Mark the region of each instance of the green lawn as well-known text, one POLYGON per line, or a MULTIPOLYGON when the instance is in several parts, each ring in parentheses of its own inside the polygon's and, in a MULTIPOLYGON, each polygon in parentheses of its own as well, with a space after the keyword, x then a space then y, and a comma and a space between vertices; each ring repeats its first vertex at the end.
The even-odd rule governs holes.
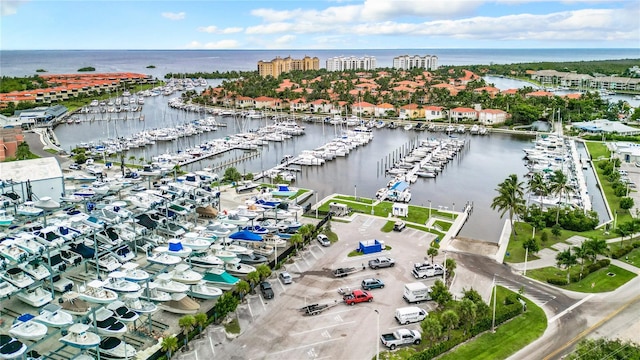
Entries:
POLYGON ((543 310, 532 302, 525 298, 527 305, 527 311, 520 316, 497 327, 496 333, 487 332, 464 344, 440 357, 439 360, 452 360, 469 359, 480 360, 485 359, 490 360, 501 359, 505 359, 541 336, 544 332, 547 326, 547 319, 543 310))
POLYGON ((626 255, 617 260, 622 261, 634 266, 639 267, 640 267, 640 248, 636 248, 626 255))
MULTIPOLYGON (((568 290, 587 293, 596 293, 613 291, 636 276, 637 275, 624 269, 618 267, 614 265, 611 265, 607 268, 600 269, 584 277, 581 281, 564 286, 558 287, 568 290), (609 276, 608 273, 616 274, 614 276, 609 276)), ((547 278, 552 277, 559 277, 566 278, 566 270, 553 267, 546 267, 527 271, 527 276, 545 283, 547 278)), ((579 264, 570 269, 571 275, 579 275, 581 268, 579 264)))
POLYGON ((440 220, 436 220, 435 222, 434 220, 434 226, 438 226, 442 231, 447 232, 450 228, 452 224, 451 222, 444 221, 440 220))
POLYGON ((601 142, 586 141, 585 143, 589 153, 594 161, 595 160, 602 158, 607 158, 607 160, 610 156, 610 152, 605 143, 601 142))

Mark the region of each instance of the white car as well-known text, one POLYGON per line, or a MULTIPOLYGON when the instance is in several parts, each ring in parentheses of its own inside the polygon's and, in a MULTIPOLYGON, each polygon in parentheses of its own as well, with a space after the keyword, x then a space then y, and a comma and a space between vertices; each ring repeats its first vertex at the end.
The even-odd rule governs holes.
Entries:
POLYGON ((318 236, 317 234, 317 240, 319 244, 325 247, 327 247, 331 245, 331 243, 327 236, 323 234, 319 234, 318 236))
POLYGON ((292 276, 286 271, 284 271, 279 274, 279 277, 283 284, 291 284, 292 282, 292 276))

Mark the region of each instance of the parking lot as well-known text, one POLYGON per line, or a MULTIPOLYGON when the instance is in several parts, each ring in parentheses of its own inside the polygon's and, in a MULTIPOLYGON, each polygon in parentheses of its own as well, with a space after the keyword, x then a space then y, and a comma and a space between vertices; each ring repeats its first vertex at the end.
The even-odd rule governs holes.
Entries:
MULTIPOLYGON (((209 337, 196 342, 191 351, 178 354, 179 359, 202 359, 214 354, 218 358, 241 359, 358 359, 374 357, 380 334, 400 328, 419 329, 419 323, 401 326, 394 320, 395 308, 409 305, 402 298, 404 283, 418 281, 410 274, 413 263, 426 261, 426 250, 435 236, 408 228, 401 232, 384 233, 380 230, 387 220, 360 215, 351 223, 332 222, 332 230, 338 234, 340 240, 329 247, 323 247, 315 242, 283 268, 293 276, 293 283, 289 285, 282 284, 275 271, 270 280, 275 294, 274 300, 265 300, 259 293, 248 296, 247 301, 239 306, 237 312, 241 327, 241 334, 233 340, 228 340, 221 327, 208 329, 209 337), (362 280, 371 277, 384 280, 385 288, 370 290, 375 299, 370 303, 362 303, 349 306, 343 303, 338 288, 359 288, 362 280), (335 278, 331 270, 341 267, 355 267, 359 269, 371 259, 379 256, 388 256, 396 260, 395 267, 374 270, 367 268, 342 278, 335 278), (358 246, 359 240, 381 239, 392 249, 381 253, 350 257, 346 255, 358 246), (314 316, 304 316, 300 308, 314 303, 334 305, 314 316)), ((434 304, 428 302, 417 305, 429 311, 434 304)), ((429 285, 437 279, 421 280, 429 285)), ((435 262, 443 262, 442 254, 435 262)))

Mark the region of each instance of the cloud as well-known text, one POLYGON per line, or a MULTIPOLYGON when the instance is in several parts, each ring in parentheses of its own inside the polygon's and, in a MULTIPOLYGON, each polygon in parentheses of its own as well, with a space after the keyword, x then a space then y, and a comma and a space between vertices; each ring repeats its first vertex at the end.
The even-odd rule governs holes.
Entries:
POLYGON ((197 30, 199 32, 211 33, 220 34, 227 34, 238 33, 243 31, 243 27, 230 27, 222 29, 220 29, 213 25, 209 25, 211 26, 202 27, 198 27, 197 30))
POLYGON ((169 12, 164 12, 160 15, 165 18, 176 21, 185 19, 186 15, 186 13, 184 12, 175 13, 169 12))
POLYGON ((222 40, 214 42, 201 43, 197 41, 193 41, 187 44, 184 48, 191 49, 231 49, 238 48, 240 44, 235 40, 227 39, 229 40, 222 40))
POLYGON ((295 24, 291 23, 283 22, 276 22, 274 23, 247 27, 246 32, 248 34, 274 34, 279 33, 290 32, 294 30, 295 24))
POLYGON ((275 40, 275 43, 279 45, 284 45, 288 44, 292 42, 296 39, 296 36, 292 35, 285 35, 280 37, 275 40))
POLYGON ((0 0, 0 16, 7 16, 16 14, 17 12, 18 7, 25 3, 29 1, 30 0, 0 0))

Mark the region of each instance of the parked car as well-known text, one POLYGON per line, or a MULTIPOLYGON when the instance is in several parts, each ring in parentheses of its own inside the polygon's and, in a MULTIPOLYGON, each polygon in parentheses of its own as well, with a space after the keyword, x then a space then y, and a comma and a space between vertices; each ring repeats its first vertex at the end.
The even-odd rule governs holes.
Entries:
POLYGON ((284 271, 279 274, 279 277, 283 284, 291 284, 292 282, 292 276, 286 271, 284 271))
POLYGON ((412 271, 413 276, 416 278, 421 278, 425 279, 429 277, 440 276, 444 275, 444 269, 441 265, 437 264, 432 264, 425 263, 423 264, 414 264, 414 268, 412 271))
POLYGON ((344 302, 348 305, 354 305, 357 303, 366 302, 370 302, 373 300, 373 296, 368 292, 363 290, 356 289, 350 294, 343 296, 343 298, 344 302))
POLYGON ((392 259, 388 257, 379 257, 374 259, 373 259, 368 262, 369 267, 374 270, 379 268, 392 267, 395 265, 395 261, 392 259))
POLYGON ((274 293, 270 283, 268 281, 264 281, 260 283, 259 287, 263 297, 266 299, 273 299, 274 297, 274 293))
POLYGON ((370 278, 368 279, 363 279, 361 285, 362 289, 367 290, 369 290, 379 288, 384 288, 384 283, 382 280, 375 278, 370 278))
POLYGON ((406 223, 403 221, 396 221, 393 228, 394 231, 400 232, 406 227, 406 223))
POLYGON ((401 345, 413 344, 418 345, 421 341, 421 333, 415 330, 403 329, 399 329, 394 332, 381 335, 381 342, 387 347, 392 350, 401 345))
POLYGON ((82 168, 82 166, 78 164, 74 163, 73 163, 69 165, 69 169, 74 170, 81 170, 82 168))
POLYGON ((327 236, 323 234, 319 234, 318 236, 317 234, 317 239, 318 243, 322 246, 327 247, 331 245, 331 243, 327 236))

